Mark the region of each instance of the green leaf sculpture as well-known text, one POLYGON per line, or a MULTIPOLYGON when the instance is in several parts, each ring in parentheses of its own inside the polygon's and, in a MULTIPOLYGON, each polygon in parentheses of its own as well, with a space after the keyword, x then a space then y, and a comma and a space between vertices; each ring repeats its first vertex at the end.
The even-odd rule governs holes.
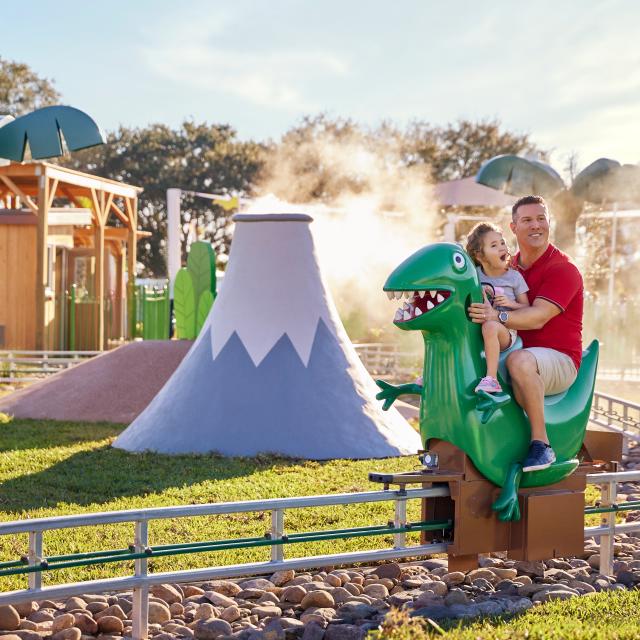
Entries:
POLYGON ((202 292, 198 300, 196 319, 196 335, 200 335, 199 334, 207 318, 214 301, 214 294, 210 291, 207 290, 202 292))
POLYGON ((198 241, 191 244, 187 262, 187 267, 191 274, 193 279, 195 297, 196 301, 199 301, 203 292, 208 291, 215 295, 216 287, 215 264, 215 254, 209 242, 198 241))
POLYGON ((176 334, 178 339, 186 339, 193 340, 196 336, 196 303, 195 292, 192 274, 187 268, 181 268, 177 273, 174 286, 174 308, 176 323, 176 334))

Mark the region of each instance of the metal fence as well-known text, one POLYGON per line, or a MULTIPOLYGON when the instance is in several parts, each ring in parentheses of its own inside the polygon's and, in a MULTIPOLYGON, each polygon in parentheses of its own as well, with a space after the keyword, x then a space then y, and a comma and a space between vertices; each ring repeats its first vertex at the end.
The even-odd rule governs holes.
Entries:
MULTIPOLYGON (((447 542, 412 545, 406 545, 406 532, 430 529, 448 529, 451 525, 443 521, 407 523, 407 500, 449 496, 449 487, 437 486, 430 488, 393 490, 158 508, 53 517, 0 523, 0 535, 14 536, 29 533, 28 551, 21 561, 0 563, 0 575, 27 572, 29 589, 0 593, 0 605, 36 600, 64 598, 85 593, 113 592, 133 589, 132 634, 135 639, 147 638, 148 622, 149 587, 156 584, 186 582, 265 574, 284 569, 306 569, 331 565, 345 565, 445 553, 447 549, 447 542), (155 520, 244 513, 248 512, 270 512, 271 527, 264 537, 167 545, 151 545, 149 539, 149 523, 155 520), (302 533, 285 533, 285 510, 292 509, 357 504, 388 501, 394 502, 394 520, 386 525, 302 533), (105 551, 47 558, 43 546, 43 533, 47 531, 116 523, 132 523, 132 543, 129 549, 105 551), (152 574, 148 573, 148 560, 158 556, 245 547, 268 546, 272 549, 269 561, 152 574), (393 548, 285 559, 284 549, 286 544, 361 536, 393 534, 393 548), (122 561, 134 559, 134 572, 131 576, 42 587, 42 572, 59 568, 122 561)), ((600 526, 585 528, 584 537, 600 536, 600 572, 610 576, 613 566, 614 538, 616 534, 640 531, 640 522, 616 523, 616 514, 631 507, 634 503, 616 503, 618 483, 640 481, 640 471, 587 475, 587 482, 601 486, 601 500, 591 511, 603 514, 600 526)))
POLYGON ((0 352, 0 383, 23 383, 36 381, 58 372, 76 365, 100 353, 99 351, 42 351, 9 350, 0 352))

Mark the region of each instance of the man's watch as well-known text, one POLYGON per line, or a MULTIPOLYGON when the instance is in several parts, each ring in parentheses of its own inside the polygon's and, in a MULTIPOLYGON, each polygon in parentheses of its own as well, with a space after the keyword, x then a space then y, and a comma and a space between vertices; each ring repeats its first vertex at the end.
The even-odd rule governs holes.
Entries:
POLYGON ((508 312, 503 310, 498 313, 498 320, 504 325, 508 321, 509 317, 509 316, 508 312))

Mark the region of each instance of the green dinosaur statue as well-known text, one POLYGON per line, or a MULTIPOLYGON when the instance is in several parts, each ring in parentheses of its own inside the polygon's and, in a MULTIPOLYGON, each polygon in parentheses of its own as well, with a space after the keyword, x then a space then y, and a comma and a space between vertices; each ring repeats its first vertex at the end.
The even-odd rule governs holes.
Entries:
POLYGON ((572 473, 578 465, 577 454, 583 441, 591 407, 598 356, 598 344, 595 340, 586 351, 576 381, 566 392, 545 398, 545 413, 548 436, 558 459, 547 469, 523 473, 520 462, 525 458, 530 440, 530 426, 525 413, 512 398, 503 361, 499 375, 505 392, 501 394, 474 393, 474 388, 485 370, 481 326, 470 321, 466 311, 471 302, 481 302, 483 298, 476 270, 469 256, 456 244, 436 243, 417 251, 396 268, 384 284, 385 292, 409 296, 402 309, 398 310, 394 322, 402 330, 419 330, 423 334, 425 353, 422 386, 415 383, 391 385, 383 381, 376 381, 381 390, 376 397, 384 402, 383 409, 387 410, 399 395, 408 394, 421 395, 420 429, 425 448, 431 438, 445 440, 463 450, 486 478, 503 489, 493 507, 501 520, 518 520, 520 516, 517 495, 519 486, 532 487, 556 483, 572 473))

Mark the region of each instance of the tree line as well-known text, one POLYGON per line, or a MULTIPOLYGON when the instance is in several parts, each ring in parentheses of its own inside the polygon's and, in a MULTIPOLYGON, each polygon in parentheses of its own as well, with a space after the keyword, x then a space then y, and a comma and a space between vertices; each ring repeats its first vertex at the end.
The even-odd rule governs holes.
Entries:
MULTIPOLYGON (((107 144, 64 156, 59 162, 70 168, 143 187, 139 202, 139 226, 153 235, 139 244, 139 259, 147 275, 165 276, 166 190, 174 186, 186 190, 250 198, 262 193, 266 186, 278 196, 297 202, 333 202, 344 193, 356 195, 367 187, 367 169, 350 162, 334 162, 321 150, 329 145, 348 154, 355 148, 367 151, 388 172, 422 171, 426 179, 437 182, 474 175, 484 161, 498 154, 539 152, 527 133, 508 132, 498 120, 461 120, 441 126, 417 119, 403 128, 386 121, 375 127, 366 127, 352 120, 322 114, 303 118, 275 141, 241 140, 231 125, 185 120, 178 128, 156 123, 141 127, 122 127, 107 134, 107 144), (286 180, 278 181, 276 174, 285 165, 287 172, 286 180)), ((40 77, 25 64, 0 59, 0 112, 16 116, 46 105, 60 103, 61 97, 51 80, 40 77)), ((183 196, 182 209, 185 223, 195 220, 219 255, 227 255, 230 241, 230 212, 206 200, 183 196)), ((186 249, 186 227, 183 231, 183 245, 186 249)))

